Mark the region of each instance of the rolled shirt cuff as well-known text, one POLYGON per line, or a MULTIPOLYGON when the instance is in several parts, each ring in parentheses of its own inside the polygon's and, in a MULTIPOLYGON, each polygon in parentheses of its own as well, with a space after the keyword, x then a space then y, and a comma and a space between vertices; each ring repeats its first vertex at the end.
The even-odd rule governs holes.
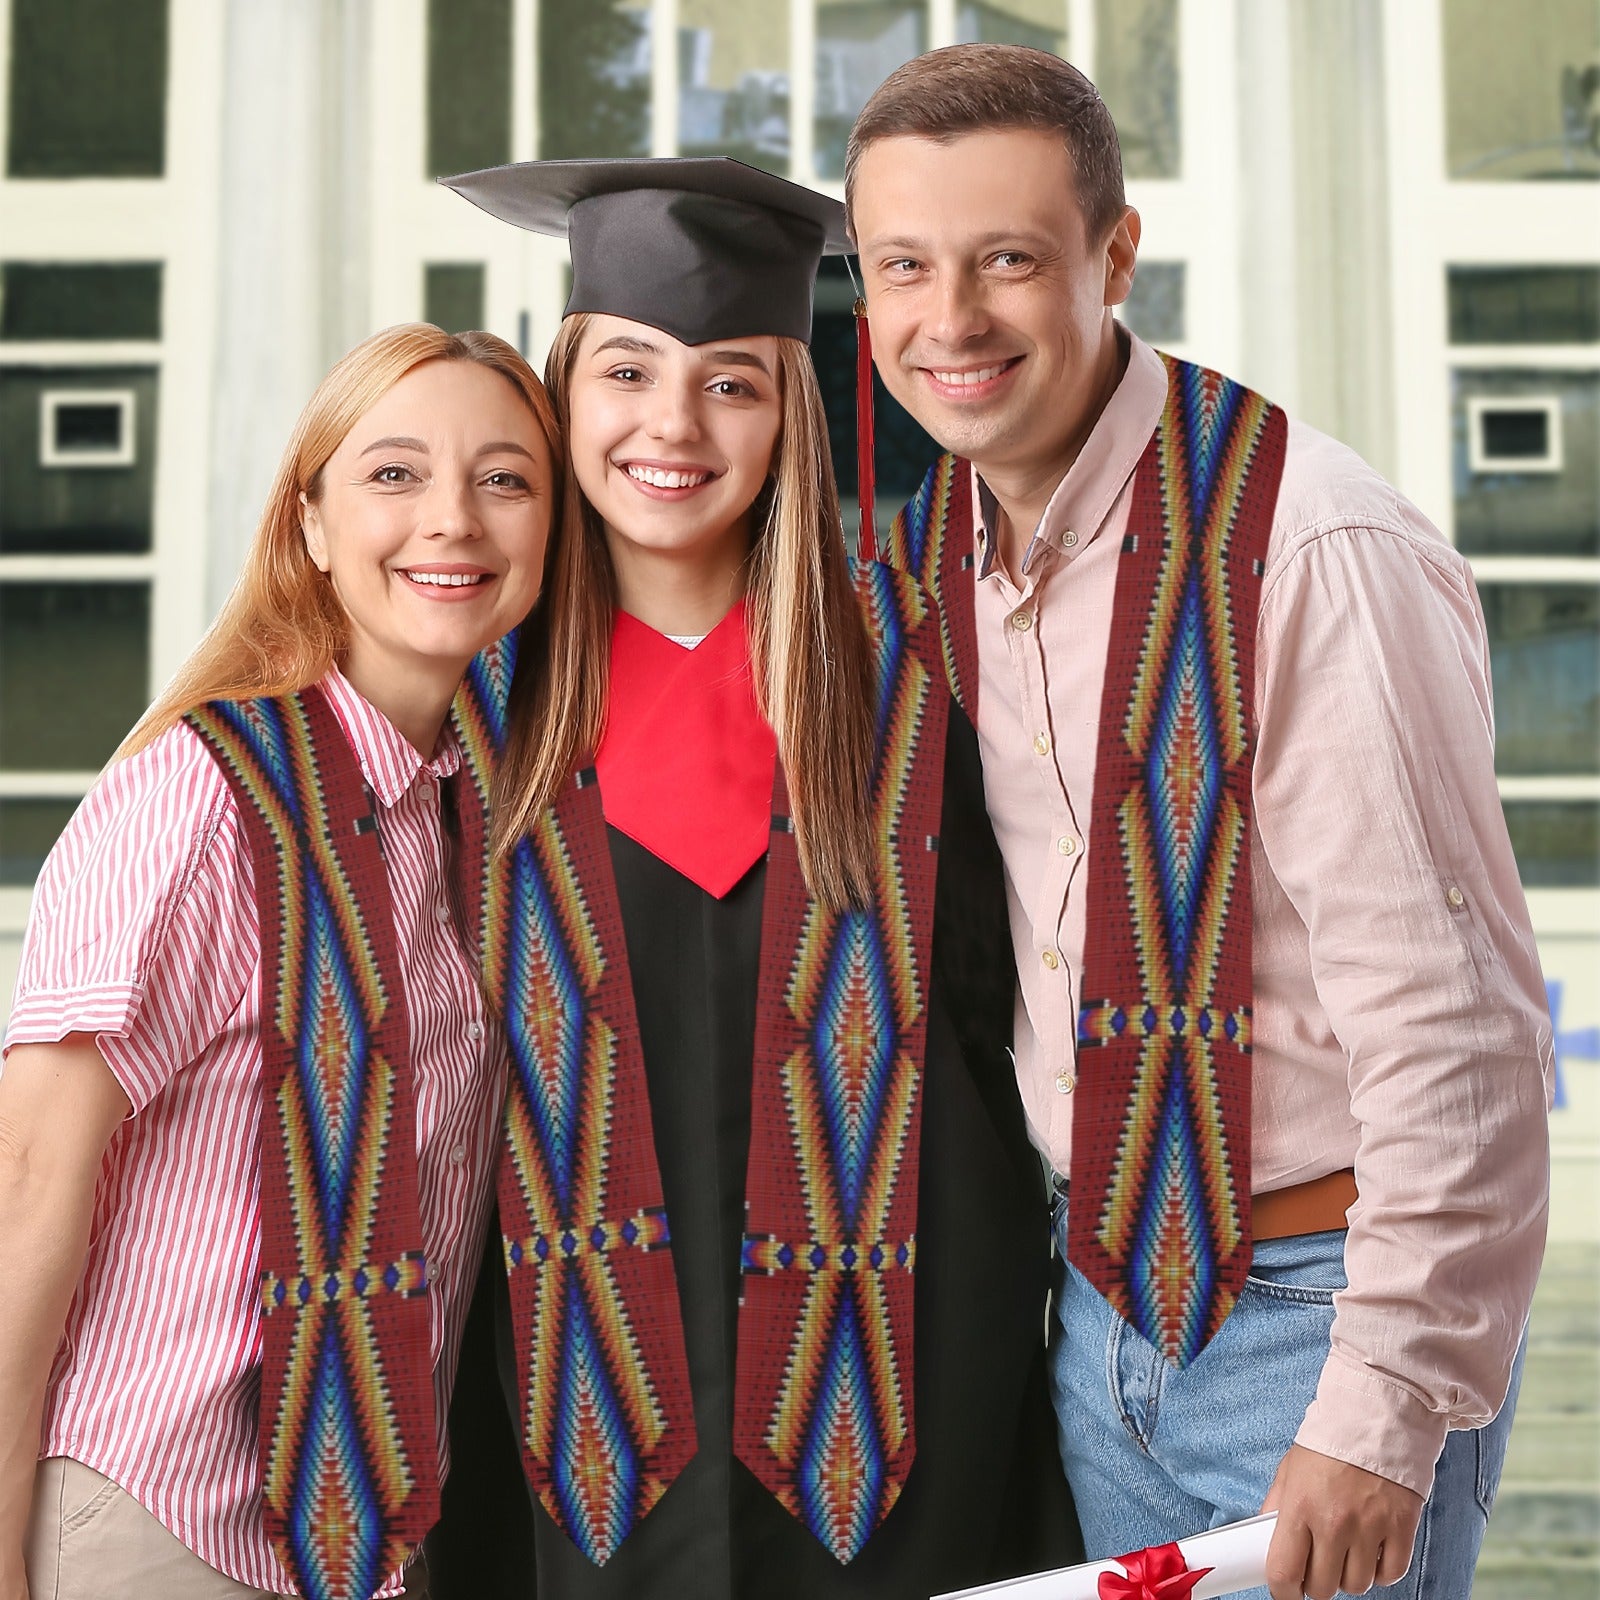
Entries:
POLYGON ((1377 1474, 1427 1497, 1431 1491, 1436 1463, 1444 1444, 1450 1420, 1400 1384, 1333 1350, 1324 1367, 1315 1397, 1294 1440, 1301 1446, 1377 1474))

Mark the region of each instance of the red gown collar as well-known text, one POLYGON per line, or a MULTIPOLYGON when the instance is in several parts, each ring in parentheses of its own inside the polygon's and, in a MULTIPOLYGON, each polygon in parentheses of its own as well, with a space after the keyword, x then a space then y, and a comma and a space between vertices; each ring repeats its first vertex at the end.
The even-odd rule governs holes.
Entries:
POLYGON ((617 611, 613 633, 607 726, 595 761, 605 819, 717 899, 725 896, 768 851, 777 739, 757 707, 751 671, 744 600, 740 600, 696 648, 687 649, 625 612, 617 611))

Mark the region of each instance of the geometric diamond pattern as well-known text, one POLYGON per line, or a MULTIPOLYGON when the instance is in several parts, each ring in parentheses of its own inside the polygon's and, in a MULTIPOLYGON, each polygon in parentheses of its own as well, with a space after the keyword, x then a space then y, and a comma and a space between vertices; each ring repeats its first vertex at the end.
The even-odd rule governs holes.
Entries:
POLYGON ((807 895, 792 832, 782 823, 772 833, 764 909, 757 1027, 735 1411, 735 1453, 841 1563, 851 1561, 898 1498, 915 1454, 915 1427, 910 1399, 920 1096, 948 693, 936 610, 916 580, 875 563, 858 563, 855 583, 873 645, 877 745, 873 797, 875 867, 872 899, 863 907, 829 909, 807 895))
POLYGON ((1167 358, 1169 401, 1136 471, 1128 529, 1118 561, 1093 798, 1087 932, 1078 1037, 1080 1071, 1073 1111, 1073 1205, 1069 1213, 1068 1256, 1136 1330, 1179 1367, 1197 1357, 1233 1305, 1249 1264, 1251 925, 1249 872, 1254 642, 1262 575, 1283 457, 1285 418, 1260 397, 1214 372, 1167 358))

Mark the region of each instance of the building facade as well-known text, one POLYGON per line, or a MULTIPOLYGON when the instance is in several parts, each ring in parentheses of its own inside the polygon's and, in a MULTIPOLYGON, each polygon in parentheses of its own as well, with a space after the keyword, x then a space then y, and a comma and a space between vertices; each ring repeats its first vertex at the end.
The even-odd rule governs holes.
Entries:
MULTIPOLYGON (((1490 628, 1503 800, 1540 939, 1560 1051, 1555 1236, 1600 1240, 1600 331, 1600 6, 1593 0, 1304 0, 463 0, 0 0, 0 987, 7 994, 38 863, 118 739, 195 642, 230 586, 293 417, 330 361, 373 328, 412 318, 499 330, 539 363, 558 325, 568 281, 562 245, 498 225, 435 184, 438 175, 532 156, 727 153, 838 194, 850 120, 883 75, 925 47, 980 38, 1060 51, 1096 79, 1117 121, 1145 239, 1128 322, 1163 348, 1231 371, 1364 453, 1471 556, 1490 628)), ((842 490, 853 493, 851 285, 841 273, 819 286, 815 355, 833 417, 842 490)), ((918 481, 932 448, 882 396, 880 513, 918 481)))

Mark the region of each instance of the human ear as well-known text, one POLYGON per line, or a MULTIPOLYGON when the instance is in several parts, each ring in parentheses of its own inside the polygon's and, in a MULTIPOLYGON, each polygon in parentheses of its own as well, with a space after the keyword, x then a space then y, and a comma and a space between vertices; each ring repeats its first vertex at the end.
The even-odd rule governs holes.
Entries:
POLYGON ((327 552, 325 533, 321 521, 319 508, 302 492, 299 496, 301 512, 301 529, 308 555, 317 569, 327 574, 330 568, 327 552))
POLYGON ((1108 307, 1126 301, 1134 279, 1137 250, 1141 234, 1141 219, 1133 207, 1127 207, 1108 235, 1105 247, 1105 281, 1104 302, 1108 307))

